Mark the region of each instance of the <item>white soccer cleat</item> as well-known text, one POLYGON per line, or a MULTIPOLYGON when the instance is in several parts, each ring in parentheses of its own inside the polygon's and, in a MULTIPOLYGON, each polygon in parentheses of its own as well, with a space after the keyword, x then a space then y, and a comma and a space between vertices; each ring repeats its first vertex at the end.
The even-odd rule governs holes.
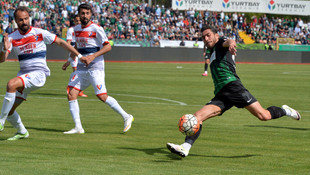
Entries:
POLYGON ((129 130, 131 127, 133 120, 134 122, 134 117, 133 116, 129 114, 129 118, 128 119, 124 121, 124 126, 123 133, 126 133, 128 130, 129 132, 129 130))
POLYGON ((286 105, 283 105, 282 108, 286 110, 289 110, 291 112, 290 115, 286 115, 296 120, 300 120, 301 118, 301 116, 298 111, 297 111, 290 107, 286 105))
POLYGON ((74 128, 68 131, 64 132, 64 134, 84 134, 85 133, 83 128, 74 128))
POLYGON ((171 152, 176 154, 182 157, 184 157, 188 156, 189 152, 189 150, 187 150, 181 145, 179 145, 171 143, 167 143, 166 147, 167 145, 167 147, 171 152))

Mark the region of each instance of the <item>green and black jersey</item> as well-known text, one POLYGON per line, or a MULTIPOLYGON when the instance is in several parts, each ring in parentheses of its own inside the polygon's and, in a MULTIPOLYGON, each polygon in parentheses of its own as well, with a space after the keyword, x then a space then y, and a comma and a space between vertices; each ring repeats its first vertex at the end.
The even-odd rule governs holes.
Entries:
POLYGON ((223 43, 225 42, 225 38, 220 38, 213 48, 211 48, 210 53, 211 53, 210 64, 211 71, 214 84, 215 87, 214 94, 216 94, 227 84, 233 81, 235 81, 240 80, 237 74, 236 73, 234 55, 233 55, 229 52, 228 48, 223 47, 223 43))

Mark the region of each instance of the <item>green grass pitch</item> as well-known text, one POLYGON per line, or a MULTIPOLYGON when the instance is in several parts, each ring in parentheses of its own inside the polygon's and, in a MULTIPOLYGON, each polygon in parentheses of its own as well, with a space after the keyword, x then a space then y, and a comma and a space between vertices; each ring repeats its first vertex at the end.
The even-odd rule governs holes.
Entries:
MULTIPOLYGON (((121 117, 95 97, 92 86, 85 90, 88 98, 79 98, 82 123, 86 133, 82 135, 64 135, 63 132, 74 127, 66 97, 66 88, 72 68, 65 71, 60 70, 63 62, 47 62, 53 74, 48 78, 45 87, 31 93, 23 104, 17 110, 30 134, 28 139, 16 141, 7 141, 16 131, 7 121, 4 131, 0 133, 0 160, 1 174, 45 174, 49 175, 102 174, 119 174, 168 175, 186 174, 261 175, 304 175, 310 173, 310 65, 256 64, 237 64, 237 72, 243 83, 254 96, 259 100, 263 107, 288 105, 300 111, 302 117, 302 121, 296 121, 286 117, 271 121, 261 122, 244 109, 233 108, 222 115, 204 122, 202 133, 194 145, 188 157, 182 158, 172 154, 166 149, 166 143, 170 142, 179 144, 184 142, 184 137, 178 130, 177 124, 180 117, 187 113, 193 113, 199 109, 213 97, 213 84, 211 76, 202 77, 203 63, 197 64, 173 63, 106 63, 106 83, 109 95, 114 96, 124 109, 136 118, 131 129, 127 134, 122 134, 123 122, 121 117)), ((7 62, 0 65, 0 105, 1 107, 7 81, 15 76, 19 68, 18 62, 7 62)))

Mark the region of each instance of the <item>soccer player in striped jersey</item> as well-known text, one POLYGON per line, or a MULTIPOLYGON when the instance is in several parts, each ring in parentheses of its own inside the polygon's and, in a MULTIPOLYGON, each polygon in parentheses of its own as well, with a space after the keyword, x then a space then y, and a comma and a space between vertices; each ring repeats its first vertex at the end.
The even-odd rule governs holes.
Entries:
POLYGON ((92 85, 93 88, 98 99, 105 103, 116 112, 121 115, 124 121, 124 125, 123 132, 127 132, 131 127, 132 123, 134 119, 133 116, 124 111, 117 101, 112 97, 107 95, 107 91, 105 83, 104 58, 103 55, 108 52, 112 49, 102 27, 96 24, 91 21, 92 14, 92 7, 88 4, 81 4, 78 8, 78 14, 82 23, 74 27, 74 31, 76 39, 76 47, 79 52, 83 55, 85 59, 79 61, 77 67, 77 71, 73 72, 73 75, 68 84, 69 90, 68 97, 69 105, 69 109, 76 127, 64 133, 65 134, 83 134, 84 130, 82 126, 80 118, 79 107, 77 99, 79 91, 83 90, 92 85))
POLYGON ((22 6, 15 9, 14 17, 19 29, 9 35, 7 34, 4 35, 4 45, 1 51, 0 58, 0 63, 5 62, 9 54, 13 49, 18 57, 20 65, 20 70, 15 78, 9 80, 1 111, 0 120, 0 131, 3 131, 5 122, 7 120, 17 129, 17 133, 12 137, 7 140, 16 140, 29 137, 29 133, 23 124, 19 115, 16 111, 16 109, 26 98, 28 94, 32 91, 42 87, 45 83, 47 76, 50 76, 50 70, 47 66, 46 59, 46 44, 51 44, 55 43, 67 50, 74 56, 82 57, 82 55, 70 45, 63 40, 56 37, 56 35, 39 28, 30 27, 29 8, 22 6))
POLYGON ((295 110, 284 104, 282 107, 271 106, 266 109, 264 109, 251 93, 244 87, 236 72, 235 59, 236 51, 236 44, 234 40, 222 38, 219 38, 217 31, 214 27, 203 25, 201 30, 202 34, 202 38, 205 44, 211 52, 210 63, 210 67, 215 89, 214 93, 215 97, 209 102, 194 114, 201 125, 199 130, 194 136, 186 136, 185 141, 182 145, 179 145, 171 143, 167 143, 167 147, 171 152, 179 155, 182 157, 186 157, 193 144, 199 136, 202 128, 202 122, 210 118, 221 115, 232 107, 243 108, 247 109, 250 113, 262 121, 265 121, 279 118, 285 116, 285 115, 299 121, 301 119, 301 115, 295 110))
MULTIPOLYGON (((71 46, 75 47, 75 41, 74 30, 74 26, 73 26, 69 28, 67 32, 67 43, 73 45, 71 46)), ((73 72, 76 71, 77 67, 77 63, 78 61, 77 59, 73 59, 69 56, 68 60, 62 67, 63 70, 66 70, 69 65, 71 64, 73 71, 73 72)), ((74 18, 74 25, 76 25, 80 24, 80 17, 77 15, 75 15, 74 18)), ((88 97, 82 90, 79 94, 79 96, 84 97, 88 97)), ((71 79, 72 75, 72 73, 70 77, 71 79)), ((68 92, 69 88, 68 90, 67 88, 67 94, 68 92)))

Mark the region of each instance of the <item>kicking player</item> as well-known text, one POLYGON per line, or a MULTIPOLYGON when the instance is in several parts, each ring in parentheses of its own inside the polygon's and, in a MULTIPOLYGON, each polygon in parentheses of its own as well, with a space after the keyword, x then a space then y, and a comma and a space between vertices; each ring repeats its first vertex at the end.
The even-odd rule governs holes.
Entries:
POLYGON ((134 119, 133 116, 124 111, 117 101, 112 97, 107 95, 107 91, 105 83, 104 60, 103 55, 111 50, 111 47, 108 40, 102 27, 96 24, 91 21, 92 14, 92 7, 88 4, 81 4, 78 8, 78 14, 82 23, 74 27, 74 29, 76 40, 76 47, 80 53, 84 55, 85 59, 79 61, 77 67, 77 71, 73 72, 73 75, 68 84, 69 90, 68 97, 69 105, 69 109, 76 127, 64 133, 65 134, 83 134, 84 130, 81 123, 78 103, 77 98, 79 91, 83 90, 92 85, 96 95, 98 99, 107 104, 111 108, 123 117, 124 122, 124 126, 123 133, 127 132, 131 127, 132 123, 134 119))
POLYGON ((219 38, 217 31, 214 27, 203 25, 201 30, 202 34, 202 38, 206 46, 211 50, 210 67, 215 88, 215 97, 209 102, 194 114, 200 122, 200 129, 194 136, 186 136, 185 141, 182 145, 179 145, 171 143, 167 143, 167 147, 170 151, 183 157, 187 156, 192 146, 199 136, 202 128, 202 122, 210 118, 221 115, 232 107, 235 106, 239 108, 245 108, 252 114, 260 120, 265 121, 279 118, 285 115, 299 121, 301 119, 301 115, 295 110, 284 104, 282 107, 271 106, 266 109, 264 109, 251 93, 244 87, 236 73, 235 66, 235 62, 234 58, 236 54, 236 44, 234 40, 219 38))
POLYGON ((82 55, 70 45, 63 40, 56 37, 56 35, 39 28, 34 28, 30 26, 29 9, 22 5, 15 10, 14 15, 15 20, 18 26, 18 30, 10 34, 4 34, 4 44, 0 56, 0 63, 5 62, 12 49, 17 53, 20 66, 20 70, 15 78, 9 80, 1 111, 0 122, 0 131, 3 131, 5 122, 7 120, 17 129, 17 133, 12 137, 7 140, 16 140, 29 137, 29 133, 23 124, 19 115, 16 111, 16 109, 26 98, 28 94, 32 91, 42 87, 45 83, 47 76, 50 76, 50 72, 46 62, 46 44, 51 44, 55 43, 70 51, 72 55, 82 58, 82 55))
MULTIPOLYGON (((73 45, 71 46, 75 47, 75 39, 73 26, 69 28, 67 32, 67 43, 73 45)), ((73 71, 73 72, 76 71, 77 67, 77 63, 78 61, 77 59, 73 59, 69 56, 68 60, 62 67, 63 70, 66 70, 69 65, 71 64, 73 71)), ((76 25, 80 24, 80 17, 77 15, 75 15, 74 18, 74 25, 76 25)), ((89 97, 82 91, 81 91, 78 96, 85 97, 89 97)), ((72 73, 70 77, 71 79, 72 75, 72 73)), ((69 88, 68 90, 67 88, 67 94, 68 92, 69 88)))

